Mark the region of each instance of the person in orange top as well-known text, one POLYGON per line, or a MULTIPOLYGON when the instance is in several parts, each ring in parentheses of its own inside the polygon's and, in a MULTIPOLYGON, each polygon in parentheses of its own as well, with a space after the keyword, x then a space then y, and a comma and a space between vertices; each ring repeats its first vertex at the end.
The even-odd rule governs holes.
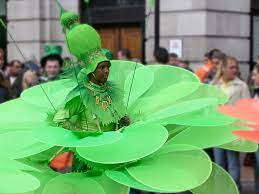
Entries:
POLYGON ((218 52, 220 50, 216 49, 214 49, 204 55, 204 65, 202 67, 198 68, 196 72, 195 73, 199 78, 202 83, 205 83, 210 75, 215 69, 213 64, 212 59, 211 57, 214 52, 218 52))

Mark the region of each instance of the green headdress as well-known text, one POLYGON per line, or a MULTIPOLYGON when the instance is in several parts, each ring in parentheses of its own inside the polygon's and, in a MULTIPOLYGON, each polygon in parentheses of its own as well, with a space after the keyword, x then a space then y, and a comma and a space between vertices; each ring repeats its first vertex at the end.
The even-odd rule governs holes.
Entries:
POLYGON ((95 29, 89 25, 85 24, 80 24, 79 21, 79 16, 76 14, 72 12, 68 12, 66 11, 62 8, 60 20, 66 36, 66 42, 70 52, 86 65, 86 71, 84 72, 90 73, 94 71, 99 63, 105 61, 110 61, 102 51, 102 49, 101 40, 99 35, 95 29))

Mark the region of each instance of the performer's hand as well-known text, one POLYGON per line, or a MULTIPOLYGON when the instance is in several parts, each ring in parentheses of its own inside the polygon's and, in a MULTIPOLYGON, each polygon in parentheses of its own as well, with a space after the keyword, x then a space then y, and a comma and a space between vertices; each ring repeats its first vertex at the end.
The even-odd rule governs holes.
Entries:
POLYGON ((121 118, 120 123, 121 126, 129 126, 131 122, 129 117, 128 116, 124 116, 126 117, 121 118))

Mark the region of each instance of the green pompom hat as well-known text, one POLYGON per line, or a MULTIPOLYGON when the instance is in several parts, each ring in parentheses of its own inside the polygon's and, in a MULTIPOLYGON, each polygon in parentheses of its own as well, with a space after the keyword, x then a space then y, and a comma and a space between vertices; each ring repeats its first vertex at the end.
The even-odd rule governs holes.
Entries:
POLYGON ((71 53, 75 56, 86 65, 86 71, 88 74, 94 71, 98 65, 100 63, 104 61, 109 61, 104 52, 102 52, 102 47, 101 40, 99 35, 95 29, 89 25, 85 24, 80 24, 79 22, 79 18, 77 14, 72 12, 68 12, 64 10, 62 10, 60 20, 66 36, 66 43, 71 53))

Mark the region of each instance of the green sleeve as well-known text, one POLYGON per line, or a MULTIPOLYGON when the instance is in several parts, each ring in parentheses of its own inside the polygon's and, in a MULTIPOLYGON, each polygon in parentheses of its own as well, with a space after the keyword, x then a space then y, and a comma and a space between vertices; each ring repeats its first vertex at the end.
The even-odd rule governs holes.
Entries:
POLYGON ((68 102, 65 105, 65 107, 58 110, 55 115, 53 121, 59 123, 59 122, 63 122, 68 120, 72 117, 81 113, 85 110, 85 108, 81 100, 80 96, 78 96, 72 99, 68 102))

